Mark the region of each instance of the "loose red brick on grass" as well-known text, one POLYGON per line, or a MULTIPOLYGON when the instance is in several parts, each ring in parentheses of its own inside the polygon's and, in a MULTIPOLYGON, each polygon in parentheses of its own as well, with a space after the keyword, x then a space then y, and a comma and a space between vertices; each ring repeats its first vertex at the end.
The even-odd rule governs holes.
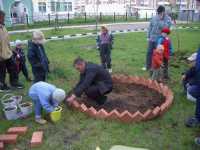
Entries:
POLYGON ((38 132, 34 132, 32 136, 31 143, 31 147, 36 147, 42 144, 43 138, 43 132, 41 131, 36 131, 38 132))
POLYGON ((7 133, 11 134, 15 134, 22 135, 26 133, 28 129, 28 127, 11 127, 13 128, 9 128, 7 132, 7 133))
POLYGON ((0 150, 4 150, 4 143, 2 142, 0 142, 0 150))
POLYGON ((16 134, 1 134, 0 137, 0 142, 3 142, 5 144, 16 144, 18 135, 16 134))

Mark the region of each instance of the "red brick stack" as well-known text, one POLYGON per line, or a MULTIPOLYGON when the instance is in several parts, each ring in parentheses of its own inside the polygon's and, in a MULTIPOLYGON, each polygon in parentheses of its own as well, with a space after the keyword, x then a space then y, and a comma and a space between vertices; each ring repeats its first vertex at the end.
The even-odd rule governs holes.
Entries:
MULTIPOLYGON (((18 143, 17 142, 17 139, 19 135, 23 135, 27 133, 28 129, 28 127, 24 126, 26 127, 12 127, 7 130, 7 133, 3 134, 0 134, 0 150, 5 150, 5 145, 14 144, 18 143)), ((34 147, 38 146, 42 144, 43 136, 43 132, 41 131, 37 131, 39 132, 34 132, 32 136, 32 138, 30 144, 31 148, 34 147)))

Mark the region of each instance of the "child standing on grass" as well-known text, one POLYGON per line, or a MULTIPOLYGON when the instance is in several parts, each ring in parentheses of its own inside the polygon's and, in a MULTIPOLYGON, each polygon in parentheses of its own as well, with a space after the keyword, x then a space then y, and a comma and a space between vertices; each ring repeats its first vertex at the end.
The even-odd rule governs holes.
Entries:
POLYGON ((35 31, 33 32, 32 41, 29 41, 28 46, 28 59, 32 67, 32 71, 34 78, 34 83, 41 81, 46 81, 47 75, 49 71, 49 61, 45 51, 44 45, 45 39, 44 34, 40 31, 35 31))
POLYGON ((26 60, 24 52, 22 46, 22 42, 20 40, 16 40, 16 43, 15 41, 16 46, 14 50, 13 51, 13 57, 14 61, 16 64, 17 68, 17 72, 18 74, 22 71, 23 74, 27 81, 31 81, 31 80, 28 74, 28 70, 26 64, 26 60))
POLYGON ((168 69, 169 65, 168 67, 169 63, 170 55, 172 55, 173 51, 171 41, 168 35, 170 34, 170 29, 166 27, 164 27, 161 32, 161 36, 158 38, 158 42, 157 45, 162 45, 164 46, 163 59, 163 76, 165 80, 170 79, 169 76, 168 69))
POLYGON ((163 53, 164 49, 163 45, 158 45, 156 49, 153 50, 152 62, 151 71, 152 74, 151 77, 152 80, 162 81, 162 71, 163 57, 163 53))
POLYGON ((108 29, 104 26, 102 26, 101 29, 101 34, 102 35, 98 36, 97 41, 98 48, 100 49, 100 54, 102 66, 106 69, 108 69, 109 73, 112 73, 111 62, 111 52, 113 41, 113 37, 110 33, 109 35, 108 29))

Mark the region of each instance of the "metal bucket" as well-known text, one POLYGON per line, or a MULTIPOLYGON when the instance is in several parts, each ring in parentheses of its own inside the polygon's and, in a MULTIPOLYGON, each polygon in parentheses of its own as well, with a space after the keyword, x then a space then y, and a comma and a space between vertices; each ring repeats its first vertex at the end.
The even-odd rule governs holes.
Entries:
POLYGON ((33 104, 29 102, 23 102, 25 103, 21 103, 20 102, 19 107, 21 111, 23 116, 27 116, 32 113, 32 108, 33 104))
POLYGON ((6 119, 9 120, 14 120, 18 118, 17 110, 17 106, 8 106, 10 107, 6 107, 3 109, 6 119))

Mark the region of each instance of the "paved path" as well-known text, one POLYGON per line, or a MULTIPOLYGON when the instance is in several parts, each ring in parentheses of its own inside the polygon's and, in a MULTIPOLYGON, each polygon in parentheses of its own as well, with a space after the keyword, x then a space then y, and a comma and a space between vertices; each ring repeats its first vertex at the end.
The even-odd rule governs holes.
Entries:
MULTIPOLYGON (((109 30, 115 31, 116 30, 133 30, 139 28, 147 28, 149 24, 149 22, 123 22, 121 23, 114 23, 102 24, 98 24, 98 28, 100 26, 107 26, 109 30)), ((92 24, 88 25, 81 25, 67 26, 63 26, 59 28, 66 29, 77 29, 75 28, 82 29, 94 30, 96 29, 96 25, 92 24)), ((23 30, 9 31, 9 34, 24 33, 28 32, 32 32, 36 30, 41 30, 43 31, 55 29, 55 27, 48 27, 46 28, 29 29, 23 30)), ((185 23, 187 22, 179 21, 176 23, 185 23)))
MULTIPOLYGON (((132 30, 138 28, 146 28, 148 26, 149 22, 134 22, 132 23, 118 23, 102 24, 97 25, 100 26, 106 26, 110 29, 108 30, 128 30, 128 29, 132 30)), ((96 29, 96 25, 78 25, 74 26, 64 26, 59 28, 66 29, 77 29, 75 28, 83 29, 94 30, 96 29)), ((9 34, 24 33, 28 32, 32 32, 36 30, 41 30, 43 31, 55 29, 54 27, 48 27, 50 28, 45 28, 31 29, 23 30, 9 31, 9 34)))

